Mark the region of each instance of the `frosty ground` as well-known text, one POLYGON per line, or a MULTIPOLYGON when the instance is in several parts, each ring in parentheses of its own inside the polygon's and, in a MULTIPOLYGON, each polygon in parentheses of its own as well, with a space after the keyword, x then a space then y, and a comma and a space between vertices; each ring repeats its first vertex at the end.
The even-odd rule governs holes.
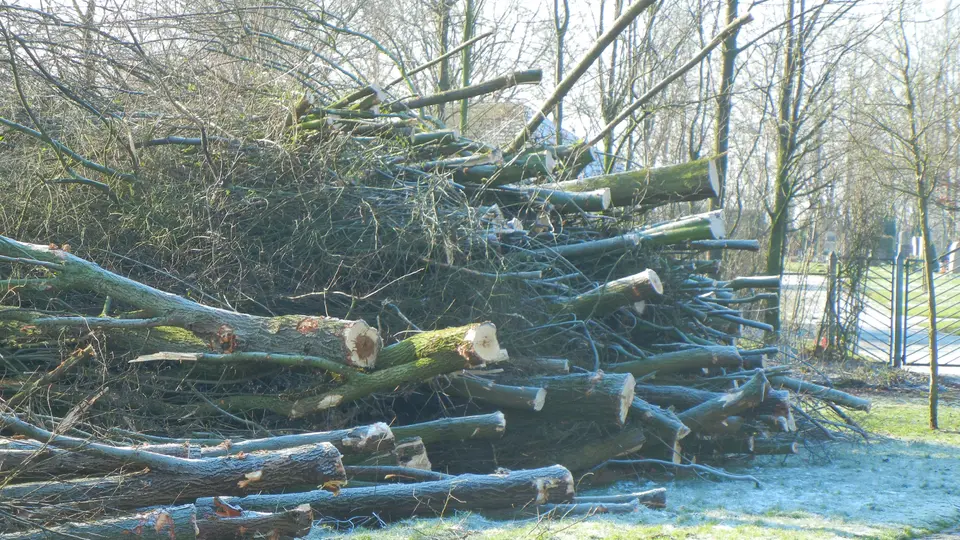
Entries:
MULTIPOLYGON (((925 429, 925 405, 920 390, 861 393, 875 402, 872 412, 857 417, 874 435, 871 440, 808 446, 799 455, 786 457, 763 457, 747 463, 726 465, 729 471, 755 475, 763 484, 759 489, 746 482, 716 482, 698 477, 623 483, 604 489, 602 493, 625 493, 661 486, 668 488, 667 509, 613 517, 598 516, 552 521, 503 522, 489 521, 467 513, 439 519, 407 521, 379 530, 362 529, 343 536, 350 538, 570 538, 916 538, 960 527, 960 388, 948 389, 941 411, 941 432, 933 434, 925 429)), ((312 539, 332 534, 315 527, 312 539)), ((598 491, 580 490, 585 494, 598 491)))

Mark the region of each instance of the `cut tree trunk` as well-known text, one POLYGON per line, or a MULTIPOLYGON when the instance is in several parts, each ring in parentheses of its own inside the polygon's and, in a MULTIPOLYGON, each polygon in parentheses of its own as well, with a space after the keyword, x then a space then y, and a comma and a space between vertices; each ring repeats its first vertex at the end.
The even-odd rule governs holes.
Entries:
POLYGON ((745 384, 735 392, 724 394, 683 412, 678 415, 679 419, 694 432, 706 429, 721 422, 726 418, 730 416, 738 415, 744 411, 757 407, 766 397, 771 388, 763 372, 758 372, 745 384))
POLYGON ((698 215, 648 227, 613 237, 579 243, 559 245, 534 250, 533 253, 544 255, 557 255, 570 258, 605 255, 625 251, 640 245, 661 246, 686 243, 691 241, 719 239, 726 235, 724 222, 717 212, 698 215))
POLYGON ((555 211, 562 213, 599 212, 606 210, 611 206, 611 200, 610 189, 605 188, 587 191, 567 191, 560 189, 552 189, 546 185, 530 187, 522 186, 508 186, 523 191, 535 199, 549 203, 555 211))
POLYGON ((456 182, 482 184, 487 187, 497 187, 516 183, 528 178, 547 177, 553 174, 556 162, 551 152, 545 151, 544 152, 525 154, 516 157, 503 165, 497 164, 482 164, 464 168, 453 169, 453 178, 456 182))
POLYGON ((150 470, 136 474, 62 482, 20 484, 0 488, 0 497, 43 506, 56 504, 82 502, 88 506, 106 502, 112 508, 125 509, 162 504, 170 504, 203 496, 241 494, 282 490, 292 484, 309 484, 335 487, 346 483, 346 475, 337 450, 330 442, 311 445, 269 452, 255 452, 241 456, 228 456, 207 459, 189 460, 192 470, 177 472, 150 470))
POLYGON ((620 373, 631 373, 636 377, 642 377, 655 373, 659 375, 688 372, 694 370, 716 367, 737 368, 742 366, 742 359, 736 347, 718 346, 710 346, 683 350, 651 356, 646 359, 620 363, 610 366, 610 371, 620 373))
POLYGON ((646 441, 645 428, 639 427, 626 427, 621 431, 606 437, 592 440, 584 440, 575 445, 563 448, 559 452, 548 446, 539 451, 536 457, 532 456, 531 462, 540 464, 551 463, 557 463, 564 466, 574 472, 584 471, 610 459, 639 451, 646 441))
POLYGON ((663 407, 672 407, 681 412, 723 395, 722 393, 682 386, 641 384, 636 385, 636 396, 650 403, 663 407))
POLYGON ((758 455, 786 455, 797 454, 799 450, 799 444, 795 441, 782 441, 774 439, 761 439, 759 438, 754 440, 753 454, 758 455))
MULTIPOLYGON (((13 441, 0 447, 0 480, 10 478, 18 481, 60 479, 116 472, 131 464, 138 469, 143 467, 129 461, 109 457, 80 450, 66 450, 46 445, 38 441, 28 440, 13 441)), ((129 448, 138 450, 185 458, 196 459, 201 457, 201 449, 198 445, 170 444, 168 445, 143 445, 129 448)))
POLYGON ((400 440, 415 437, 419 437, 427 445, 443 441, 455 441, 475 439, 499 439, 503 434, 506 428, 506 420, 502 411, 489 414, 447 418, 422 423, 403 426, 396 426, 392 428, 394 435, 400 440))
POLYGON ((396 466, 369 466, 347 465, 346 469, 348 477, 348 486, 353 487, 355 482, 369 482, 375 484, 402 482, 424 482, 451 479, 452 475, 427 470, 396 466))
MULTIPOLYGON (((486 509, 521 507, 526 505, 569 502, 574 494, 574 480, 571 472, 560 465, 538 469, 513 471, 490 475, 464 475, 438 481, 404 484, 379 485, 374 487, 341 489, 338 494, 322 491, 276 495, 254 495, 240 498, 222 497, 221 502, 248 510, 267 511, 294 508, 302 504, 309 504, 317 515, 326 518, 345 519, 357 516, 374 514, 383 519, 394 520, 418 516, 441 516, 457 510, 480 511, 486 509)), ((197 505, 202 513, 214 504, 213 498, 197 499, 197 505)))
POLYGON ((449 377, 449 386, 442 388, 446 392, 470 400, 475 400, 487 403, 501 408, 539 411, 543 408, 546 397, 546 390, 540 387, 511 386, 499 384, 492 381, 467 374, 449 377))
POLYGON ((217 446, 201 448, 201 457, 206 458, 254 452, 275 450, 325 442, 331 443, 344 455, 366 454, 392 451, 395 444, 394 434, 385 423, 379 422, 370 425, 326 432, 318 432, 277 436, 261 439, 234 441, 227 440, 217 446))
POLYGON ((575 420, 592 420, 602 424, 614 424, 622 426, 625 422, 634 397, 635 378, 629 373, 620 374, 599 372, 561 376, 531 378, 530 383, 541 385, 548 391, 544 406, 540 413, 547 417, 575 420))
MULTIPOLYGON (((275 539, 284 538, 299 538, 307 535, 311 531, 313 523, 313 510, 307 505, 284 511, 272 513, 251 511, 215 504, 213 508, 204 506, 202 513, 198 511, 197 522, 199 533, 197 538, 201 540, 235 540, 261 538, 275 539)), ((173 540, 171 536, 164 540, 173 540)))
POLYGON ((61 317, 49 322, 42 318, 33 320, 31 324, 75 328, 90 328, 174 326, 189 330, 218 352, 249 351, 266 351, 317 356, 350 366, 369 368, 374 366, 381 344, 378 332, 361 320, 352 321, 333 318, 299 315, 264 317, 248 315, 202 305, 179 296, 157 290, 130 279, 120 276, 62 250, 44 246, 24 243, 0 236, 0 255, 19 257, 27 256, 43 264, 55 273, 54 286, 62 290, 84 290, 108 296, 115 302, 124 302, 144 311, 143 319, 128 319, 61 317))
POLYGON ((600 317, 607 315, 619 308, 658 298, 663 294, 663 287, 658 275, 652 270, 648 269, 637 274, 614 280, 575 297, 558 299, 553 306, 554 310, 561 313, 571 313, 577 315, 581 319, 587 319, 594 315, 600 317))
POLYGON ((530 375, 559 375, 568 374, 570 370, 570 364, 569 360, 562 358, 534 357, 511 358, 510 363, 505 366, 506 370, 512 373, 520 373, 530 375))
POLYGON ((383 466, 388 467, 401 467, 405 469, 415 469, 429 471, 433 468, 429 459, 425 445, 420 437, 414 437, 398 442, 393 450, 376 454, 371 456, 354 456, 346 459, 345 463, 358 466, 371 467, 383 466))
POLYGON ((572 192, 592 191, 606 188, 610 190, 611 206, 618 207, 639 205, 656 206, 672 202, 697 201, 718 197, 720 188, 715 162, 717 158, 710 158, 677 165, 648 169, 639 169, 547 185, 546 187, 572 192))
POLYGON ((384 369, 410 363, 416 360, 430 357, 442 352, 455 352, 461 355, 468 364, 482 364, 495 361, 501 356, 501 349, 497 340, 496 327, 492 322, 482 323, 419 333, 382 349, 377 360, 377 369, 384 369))
POLYGON ((124 538, 148 540, 169 540, 194 539, 199 537, 197 512, 193 503, 180 506, 161 508, 139 514, 80 523, 70 523, 54 527, 16 533, 0 533, 0 540, 48 540, 52 538, 124 538))

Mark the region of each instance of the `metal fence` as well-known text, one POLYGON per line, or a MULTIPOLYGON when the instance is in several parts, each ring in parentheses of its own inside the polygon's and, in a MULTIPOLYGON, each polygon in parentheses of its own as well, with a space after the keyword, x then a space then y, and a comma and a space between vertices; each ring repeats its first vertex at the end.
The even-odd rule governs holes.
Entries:
MULTIPOLYGON (((930 364, 929 312, 927 308, 927 292, 922 261, 901 255, 897 260, 865 259, 834 260, 826 274, 784 274, 782 314, 784 329, 803 340, 815 340, 822 348, 835 347, 866 359, 888 363, 894 366, 922 366, 930 364)), ((934 274, 933 283, 937 304, 936 315, 938 364, 946 366, 960 366, 960 273, 950 263, 934 274)), ((956 253, 948 253, 941 258, 951 261, 960 254, 959 248, 956 253)))
MULTIPOLYGON (((914 365, 930 365, 929 311, 927 307, 927 287, 921 260, 908 259, 903 263, 903 273, 902 298, 899 305, 899 321, 895 321, 903 333, 893 359, 893 364, 914 365)), ((938 364, 943 365, 960 365, 960 274, 949 272, 936 272, 933 278, 933 284, 937 307, 936 313, 938 364)))

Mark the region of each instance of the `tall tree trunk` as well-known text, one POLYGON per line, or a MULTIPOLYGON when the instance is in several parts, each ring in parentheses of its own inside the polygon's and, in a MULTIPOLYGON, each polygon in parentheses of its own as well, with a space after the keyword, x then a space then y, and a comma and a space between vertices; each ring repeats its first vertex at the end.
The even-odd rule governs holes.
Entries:
MULTIPOLYGON (((464 24, 462 38, 462 42, 466 43, 473 38, 475 32, 476 22, 476 0, 466 0, 464 24)), ((466 46, 461 53, 462 76, 461 83, 461 87, 466 87, 470 86, 472 71, 472 46, 466 46)), ((460 105, 460 115, 459 124, 461 134, 466 131, 468 120, 469 99, 463 99, 460 105)))
MULTIPOLYGON (((448 49, 450 25, 450 16, 451 4, 449 0, 439 0, 437 4, 439 24, 439 40, 440 56, 446 55, 448 49)), ((450 65, 449 58, 444 58, 440 65, 438 88, 438 93, 447 92, 450 88, 450 65)), ((440 102, 439 107, 438 115, 441 120, 445 117, 445 104, 440 102)))
POLYGON ((910 137, 909 141, 915 182, 918 214, 923 252, 924 283, 926 291, 928 315, 928 333, 930 356, 929 403, 929 427, 933 430, 938 429, 938 394, 939 387, 938 364, 937 315, 934 275, 934 268, 936 257, 929 222, 929 201, 933 194, 932 184, 933 180, 927 178, 926 157, 921 147, 921 131, 918 126, 917 105, 911 68, 911 59, 909 45, 904 33, 903 38, 905 64, 901 73, 905 91, 907 113, 910 126, 910 137))
MULTIPOLYGON (((554 0, 554 22, 556 33, 556 53, 555 76, 555 85, 559 85, 563 77, 564 65, 564 60, 565 38, 569 24, 569 0, 559 0, 554 0), (560 16, 560 5, 561 1, 563 6, 563 17, 560 16)), ((555 115, 555 133, 556 145, 562 145, 563 104, 562 100, 557 103, 555 115)))
POLYGON ((928 315, 928 334, 930 355, 929 404, 929 427, 934 430, 938 429, 938 349, 936 297, 934 279, 934 265, 936 258, 929 222, 929 194, 924 195, 925 185, 924 179, 921 175, 916 180, 919 195, 918 200, 918 207, 924 253, 923 263, 928 315))
MULTIPOLYGON (((777 155, 775 187, 775 203, 771 216, 771 226, 765 272, 769 275, 778 275, 782 273, 786 247, 791 194, 790 169, 795 152, 794 123, 794 105, 793 100, 795 79, 797 75, 796 37, 794 23, 794 0, 788 0, 785 25, 785 48, 783 60, 782 81, 779 94, 778 110, 777 155)), ((779 333, 780 325, 780 307, 779 297, 768 299, 768 309, 766 313, 766 321, 779 333)), ((771 334, 771 339, 776 339, 776 334, 771 334)))
MULTIPOLYGON (((727 152, 729 147, 730 116, 732 109, 732 91, 735 78, 735 63, 738 52, 737 43, 738 32, 735 31, 724 40, 721 46, 722 61, 719 92, 716 99, 716 123, 713 155, 718 155, 716 162, 720 189, 718 197, 710 201, 710 210, 719 210, 723 208, 725 201, 725 189, 728 167, 728 159, 727 152)), ((726 0, 726 25, 730 24, 738 17, 738 0, 726 0)), ((715 250, 710 252, 710 258, 714 260, 722 259, 722 250, 715 250)))

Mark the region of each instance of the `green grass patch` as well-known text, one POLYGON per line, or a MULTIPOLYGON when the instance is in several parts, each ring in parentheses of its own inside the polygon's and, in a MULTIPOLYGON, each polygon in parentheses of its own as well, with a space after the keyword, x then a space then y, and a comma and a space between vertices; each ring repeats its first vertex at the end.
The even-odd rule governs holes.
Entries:
POLYGON ((787 261, 784 265, 784 272, 789 273, 795 273, 817 275, 826 275, 828 272, 828 263, 803 261, 787 261))
POLYGON ((960 404, 954 404, 941 402, 938 411, 939 431, 933 431, 929 429, 927 405, 918 401, 874 401, 870 413, 860 414, 858 420, 864 429, 880 435, 901 439, 946 444, 960 448, 960 404))

